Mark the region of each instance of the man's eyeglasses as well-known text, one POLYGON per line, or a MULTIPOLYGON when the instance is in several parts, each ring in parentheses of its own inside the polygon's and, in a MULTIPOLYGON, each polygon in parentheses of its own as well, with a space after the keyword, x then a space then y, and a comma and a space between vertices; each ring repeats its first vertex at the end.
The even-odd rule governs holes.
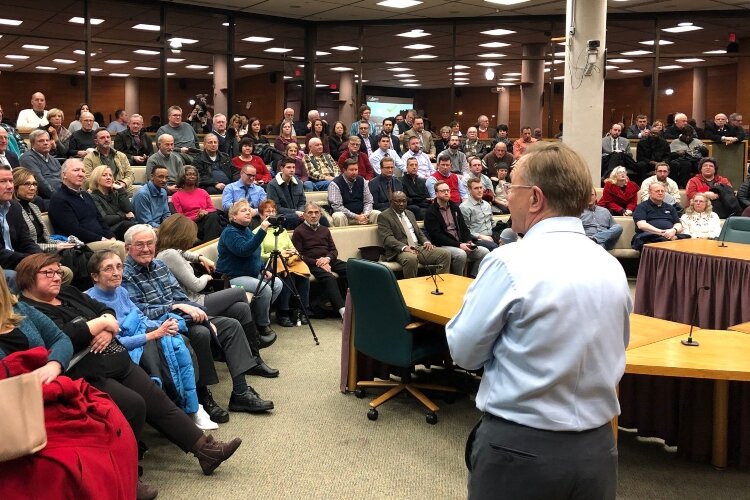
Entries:
POLYGON ((150 240, 152 241, 138 242, 132 243, 132 246, 138 249, 143 249, 149 247, 153 247, 155 244, 155 240, 150 240))
POLYGON ((514 189, 521 188, 529 188, 529 189, 534 187, 536 186, 530 185, 524 185, 514 184, 516 185, 505 183, 507 184, 503 184, 503 190, 506 195, 511 193, 514 189))
POLYGON ((62 278, 64 274, 62 270, 43 270, 38 272, 38 274, 42 274, 43 275, 50 279, 54 278, 56 276, 62 278))

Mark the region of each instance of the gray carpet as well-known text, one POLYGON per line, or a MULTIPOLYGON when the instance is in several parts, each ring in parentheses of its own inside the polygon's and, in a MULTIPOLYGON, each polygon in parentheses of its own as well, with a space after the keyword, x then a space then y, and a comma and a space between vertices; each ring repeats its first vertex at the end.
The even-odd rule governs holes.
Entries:
MULTIPOLYGON (((463 462, 464 439, 480 415, 469 398, 465 397, 450 405, 440 401, 439 423, 434 426, 426 424, 422 408, 412 399, 403 395, 381 407, 377 423, 366 419, 367 401, 339 393, 340 320, 316 320, 314 324, 322 345, 315 346, 307 328, 277 329, 280 338, 273 347, 262 351, 266 362, 282 371, 278 379, 249 378, 249 382, 265 397, 274 400, 276 409, 268 415, 256 416, 232 413, 230 422, 213 433, 219 439, 242 436, 243 446, 210 477, 203 476, 195 458, 184 454, 150 428, 143 435, 151 449, 142 462, 145 471, 144 480, 160 488, 160 498, 191 499, 231 499, 250 498, 317 499, 346 498, 369 499, 465 499, 466 471, 463 462)), ((749 498, 750 475, 736 470, 716 471, 708 465, 691 463, 668 452, 659 443, 639 441, 633 434, 621 433, 619 497, 625 499, 728 499, 749 498)), ((220 366, 221 383, 213 388, 215 399, 225 407, 231 386, 225 366, 220 366)))

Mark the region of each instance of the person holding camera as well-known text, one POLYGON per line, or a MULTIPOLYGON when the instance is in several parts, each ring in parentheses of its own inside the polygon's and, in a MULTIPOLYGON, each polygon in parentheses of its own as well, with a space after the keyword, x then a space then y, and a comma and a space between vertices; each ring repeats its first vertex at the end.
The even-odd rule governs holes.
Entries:
POLYGON ((436 202, 426 209, 424 225, 425 230, 429 235, 433 244, 439 247, 445 248, 451 252, 451 273, 463 276, 467 261, 473 263, 468 273, 472 278, 477 275, 480 262, 490 252, 486 247, 478 246, 472 241, 470 232, 458 205, 451 201, 451 189, 447 182, 440 180, 435 183, 436 202))

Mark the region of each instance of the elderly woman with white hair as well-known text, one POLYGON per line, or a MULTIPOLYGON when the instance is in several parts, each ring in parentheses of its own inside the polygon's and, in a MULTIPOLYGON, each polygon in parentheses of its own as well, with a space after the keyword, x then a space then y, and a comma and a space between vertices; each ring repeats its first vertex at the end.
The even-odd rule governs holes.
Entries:
POLYGON ((605 182, 601 199, 598 201, 598 205, 608 209, 612 215, 631 216, 638 203, 638 196, 639 186, 635 183, 629 180, 625 167, 619 166, 613 169, 609 177, 605 182))
POLYGON ((684 233, 689 235, 694 238, 714 239, 718 237, 721 231, 721 225, 720 220, 717 214, 713 212, 711 202, 704 193, 696 193, 690 202, 690 206, 686 208, 685 212, 681 217, 680 221, 684 229, 684 233))

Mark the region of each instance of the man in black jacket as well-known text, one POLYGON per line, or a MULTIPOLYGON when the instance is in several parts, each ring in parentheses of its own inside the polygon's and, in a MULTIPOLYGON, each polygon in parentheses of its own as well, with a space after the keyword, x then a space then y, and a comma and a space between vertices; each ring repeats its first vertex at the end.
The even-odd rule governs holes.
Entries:
POLYGON ((385 157, 381 159, 379 167, 382 172, 369 182, 368 186, 373 198, 373 209, 381 211, 388 209, 391 205, 391 198, 393 193, 399 191, 403 191, 402 183, 399 179, 394 177, 395 163, 393 159, 389 157, 385 157))
POLYGON ((132 114, 129 119, 127 129, 115 135, 114 140, 114 149, 125 154, 129 161, 130 165, 145 166, 149 156, 154 153, 153 143, 150 137, 143 129, 144 122, 142 116, 138 114, 132 114))
POLYGON ((199 187, 205 190, 210 194, 218 194, 222 193, 225 186, 239 179, 239 175, 240 171, 232 165, 229 155, 221 151, 218 136, 213 133, 205 134, 204 141, 204 146, 203 150, 192 158, 192 164, 198 169, 199 175, 199 187))
POLYGON ((295 158, 285 157, 283 161, 283 165, 274 179, 268 184, 267 191, 267 197, 275 202, 277 207, 277 212, 285 217, 283 226, 288 229, 294 229, 303 221, 304 209, 306 202, 306 198, 302 184, 295 176, 296 162, 295 158))
POLYGON ((451 273, 463 276, 467 261, 473 262, 468 276, 475 277, 478 272, 480 262, 490 251, 486 248, 475 244, 471 239, 471 234, 466 224, 458 205, 450 201, 450 188, 446 182, 438 181, 435 185, 436 201, 426 210, 424 226, 430 240, 434 245, 447 249, 451 254, 451 273))
POLYGON ((385 136, 390 139, 390 144, 389 148, 394 150, 401 158, 402 152, 400 146, 400 142, 397 136, 393 133, 394 129, 394 118, 389 117, 384 119, 382 122, 382 128, 381 132, 371 137, 371 145, 373 152, 379 148, 379 141, 381 137, 385 136))
POLYGON ((404 191, 407 196, 408 202, 407 209, 411 211, 415 216, 417 220, 423 220, 426 209, 430 206, 432 201, 429 196, 429 193, 426 186, 426 180, 418 176, 418 170, 419 166, 417 158, 409 158, 406 162, 406 173, 401 179, 404 191))
POLYGON ((645 129, 642 133, 642 139, 637 143, 635 169, 637 174, 637 178, 630 179, 639 184, 654 171, 657 164, 663 162, 668 161, 670 152, 670 147, 668 142, 661 137, 662 129, 663 126, 660 121, 655 121, 651 129, 645 129))
POLYGON ((741 127, 737 127, 729 123, 726 114, 720 113, 715 116, 713 124, 707 122, 704 134, 705 134, 705 138, 718 143, 723 143, 727 145, 742 141, 745 137, 744 131, 741 127))

